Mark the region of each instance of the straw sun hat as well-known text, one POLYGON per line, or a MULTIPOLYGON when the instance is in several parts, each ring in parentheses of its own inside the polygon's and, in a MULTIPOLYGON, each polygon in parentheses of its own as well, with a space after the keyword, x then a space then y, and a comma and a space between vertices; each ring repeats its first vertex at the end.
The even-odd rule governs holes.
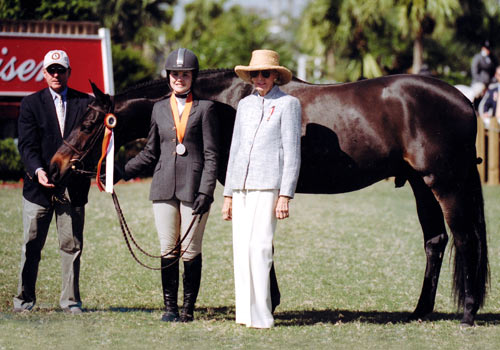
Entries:
POLYGON ((279 77, 276 82, 279 86, 288 83, 292 78, 292 74, 290 70, 285 67, 279 65, 279 55, 277 52, 270 50, 255 50, 252 52, 252 56, 248 66, 239 65, 235 67, 235 73, 243 80, 247 82, 252 83, 250 75, 250 71, 270 70, 274 70, 279 73, 279 77))

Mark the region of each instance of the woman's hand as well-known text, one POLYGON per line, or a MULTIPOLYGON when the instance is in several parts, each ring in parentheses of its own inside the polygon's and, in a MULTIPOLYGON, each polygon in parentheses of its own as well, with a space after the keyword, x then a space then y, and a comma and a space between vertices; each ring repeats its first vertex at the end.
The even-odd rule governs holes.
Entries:
POLYGON ((224 200, 222 208, 222 218, 227 221, 231 221, 232 219, 232 197, 224 197, 224 200))
POLYGON ((285 218, 289 217, 289 202, 290 198, 285 196, 279 196, 276 204, 275 213, 277 219, 285 219, 285 218))

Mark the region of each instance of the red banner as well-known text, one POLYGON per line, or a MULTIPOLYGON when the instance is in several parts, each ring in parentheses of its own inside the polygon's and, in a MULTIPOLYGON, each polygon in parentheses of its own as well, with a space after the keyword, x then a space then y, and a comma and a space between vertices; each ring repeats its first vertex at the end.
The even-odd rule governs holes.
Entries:
POLYGON ((68 85, 73 88, 88 93, 92 92, 89 82, 90 79, 102 90, 113 93, 112 71, 107 62, 110 62, 110 54, 103 43, 104 38, 97 35, 78 36, 74 35, 60 36, 56 37, 47 35, 43 36, 32 34, 14 35, 10 36, 0 32, 0 95, 7 96, 25 96, 48 86, 43 78, 43 58, 48 51, 58 49, 66 51, 69 57, 71 69, 71 74, 68 85))

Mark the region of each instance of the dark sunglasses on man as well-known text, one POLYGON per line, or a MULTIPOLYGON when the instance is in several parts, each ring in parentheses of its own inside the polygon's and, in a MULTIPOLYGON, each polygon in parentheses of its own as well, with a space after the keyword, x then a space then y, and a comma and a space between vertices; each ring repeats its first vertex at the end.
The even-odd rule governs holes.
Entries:
POLYGON ((259 72, 261 74, 263 78, 269 78, 271 74, 271 70, 264 70, 260 71, 250 71, 250 74, 251 78, 255 78, 259 76, 259 72))
POLYGON ((47 72, 51 75, 53 75, 56 73, 58 73, 60 75, 64 74, 67 72, 67 68, 64 67, 60 65, 52 65, 46 68, 47 72))

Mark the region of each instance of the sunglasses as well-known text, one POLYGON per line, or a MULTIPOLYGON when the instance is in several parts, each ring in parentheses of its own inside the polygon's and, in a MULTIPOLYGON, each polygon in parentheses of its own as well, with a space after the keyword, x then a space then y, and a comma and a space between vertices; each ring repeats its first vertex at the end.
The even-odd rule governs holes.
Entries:
POLYGON ((67 72, 67 68, 66 68, 62 66, 57 65, 53 65, 46 68, 47 72, 51 75, 55 75, 53 74, 57 73, 60 75, 64 74, 67 72))
POLYGON ((255 78, 259 76, 259 72, 261 74, 263 78, 267 78, 266 79, 270 77, 272 71, 270 70, 264 70, 260 71, 250 71, 250 74, 251 78, 255 78))

